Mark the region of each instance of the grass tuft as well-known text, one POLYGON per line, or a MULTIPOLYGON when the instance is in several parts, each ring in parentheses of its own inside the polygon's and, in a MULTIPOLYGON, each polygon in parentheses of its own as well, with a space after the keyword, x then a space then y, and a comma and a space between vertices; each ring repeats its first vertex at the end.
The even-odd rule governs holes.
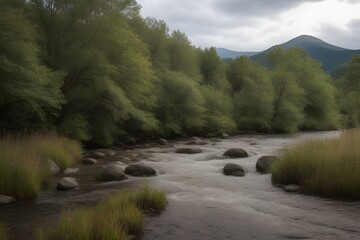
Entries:
POLYGON ((279 160, 272 165, 272 182, 279 184, 297 184, 301 186, 304 191, 311 192, 329 197, 334 197, 354 199, 360 199, 360 129, 343 132, 340 137, 333 139, 327 139, 307 141, 288 148, 283 151, 279 160))
POLYGON ((51 177, 51 172, 49 168, 47 160, 50 158, 59 165, 60 168, 64 169, 72 165, 76 159, 80 159, 82 152, 80 144, 76 142, 63 137, 58 137, 55 135, 34 135, 30 136, 6 136, 0 140, 0 194, 11 196, 19 200, 34 199, 40 191, 42 185, 48 182, 51 177))
POLYGON ((150 185, 145 185, 143 189, 137 193, 136 198, 136 202, 137 206, 143 210, 149 210, 155 213, 159 213, 164 210, 168 203, 164 192, 153 190, 148 186, 150 185))
POLYGON ((85 208, 74 211, 69 211, 63 212, 57 225, 47 230, 38 230, 36 240, 75 240, 79 239, 98 240, 119 240, 130 239, 129 235, 139 236, 142 232, 143 214, 141 210, 148 211, 150 207, 159 211, 164 209, 167 203, 165 194, 145 186, 141 191, 117 193, 111 196, 107 199, 96 206, 91 208, 85 208))

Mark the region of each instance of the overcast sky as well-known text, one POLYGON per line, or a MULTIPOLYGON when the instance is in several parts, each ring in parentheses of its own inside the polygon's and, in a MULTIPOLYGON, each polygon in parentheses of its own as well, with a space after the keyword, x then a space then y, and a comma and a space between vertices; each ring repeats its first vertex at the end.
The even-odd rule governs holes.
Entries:
POLYGON ((360 0, 138 0, 142 8, 143 17, 151 16, 166 21, 171 30, 179 30, 187 34, 195 46, 208 47, 213 46, 227 48, 240 51, 256 51, 263 50, 273 45, 285 42, 299 35, 305 34, 312 35, 332 44, 351 49, 360 49, 360 0))

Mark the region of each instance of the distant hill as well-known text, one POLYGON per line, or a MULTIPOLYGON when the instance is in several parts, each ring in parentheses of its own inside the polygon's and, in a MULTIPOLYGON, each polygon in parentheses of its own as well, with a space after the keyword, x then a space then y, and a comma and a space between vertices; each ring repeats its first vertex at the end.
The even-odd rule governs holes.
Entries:
POLYGON ((232 59, 236 58, 240 56, 246 56, 250 57, 259 53, 260 52, 240 52, 234 51, 224 48, 216 48, 217 52, 220 57, 220 58, 225 59, 232 59))
MULTIPOLYGON (((356 54, 360 54, 360 50, 353 50, 347 49, 332 45, 320 39, 316 38, 312 36, 305 35, 301 35, 287 42, 279 45, 285 49, 289 49, 298 47, 303 49, 308 52, 311 56, 322 64, 325 71, 330 73, 339 72, 335 70, 340 70, 342 65, 343 66, 356 54)), ((264 65, 268 65, 266 55, 271 49, 270 48, 260 53, 250 57, 257 62, 264 65)))

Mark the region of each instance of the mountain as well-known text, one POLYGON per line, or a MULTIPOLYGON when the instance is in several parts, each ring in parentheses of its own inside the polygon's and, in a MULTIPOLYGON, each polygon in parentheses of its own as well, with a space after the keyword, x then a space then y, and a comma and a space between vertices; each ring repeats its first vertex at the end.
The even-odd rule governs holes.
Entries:
MULTIPOLYGON (((301 35, 287 42, 279 45, 286 49, 296 48, 301 48, 305 50, 311 56, 322 64, 325 71, 331 73, 345 65, 355 54, 360 54, 360 50, 352 50, 343 48, 329 44, 322 40, 312 36, 305 35, 301 35)), ((267 61, 266 54, 273 48, 270 48, 260 53, 250 57, 257 62, 264 65, 269 65, 267 61)))
POLYGON ((216 48, 217 52, 220 57, 220 58, 225 59, 231 59, 236 58, 240 56, 246 56, 250 57, 259 53, 260 52, 239 52, 231 50, 224 48, 216 48))

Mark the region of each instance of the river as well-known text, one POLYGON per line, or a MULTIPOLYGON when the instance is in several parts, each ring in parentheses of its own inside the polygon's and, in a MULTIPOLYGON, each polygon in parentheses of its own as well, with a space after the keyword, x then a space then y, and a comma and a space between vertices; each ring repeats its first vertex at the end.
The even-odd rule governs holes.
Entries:
POLYGON ((170 146, 149 145, 139 146, 134 149, 114 148, 118 154, 110 159, 103 160, 102 164, 91 166, 78 165, 79 171, 58 175, 50 185, 44 188, 38 199, 0 207, 0 222, 6 222, 16 235, 16 239, 31 239, 33 229, 37 226, 51 225, 56 221, 62 209, 83 206, 93 205, 108 195, 109 193, 142 185, 146 181, 151 185, 166 192, 169 200, 168 208, 159 216, 145 218, 143 240, 182 239, 190 240, 233 239, 360 239, 360 202, 335 200, 296 193, 288 193, 272 185, 270 173, 263 175, 256 173, 255 164, 258 158, 263 155, 277 155, 282 148, 303 140, 338 136, 339 132, 317 132, 291 135, 240 135, 196 147, 203 149, 201 154, 188 155, 174 153, 175 148, 188 147, 187 141, 173 141, 170 146), (158 176, 149 178, 130 178, 124 182, 102 184, 95 181, 94 176, 101 167, 111 164, 118 159, 131 159, 143 162, 158 171, 158 176), (64 175, 75 177, 81 186, 77 189, 67 192, 55 191, 56 180, 64 175), (246 177, 231 177, 222 175, 222 168, 227 163, 238 163, 246 169, 246 177), (233 147, 244 148, 251 157, 240 159, 229 159, 221 156, 226 150, 233 147))

